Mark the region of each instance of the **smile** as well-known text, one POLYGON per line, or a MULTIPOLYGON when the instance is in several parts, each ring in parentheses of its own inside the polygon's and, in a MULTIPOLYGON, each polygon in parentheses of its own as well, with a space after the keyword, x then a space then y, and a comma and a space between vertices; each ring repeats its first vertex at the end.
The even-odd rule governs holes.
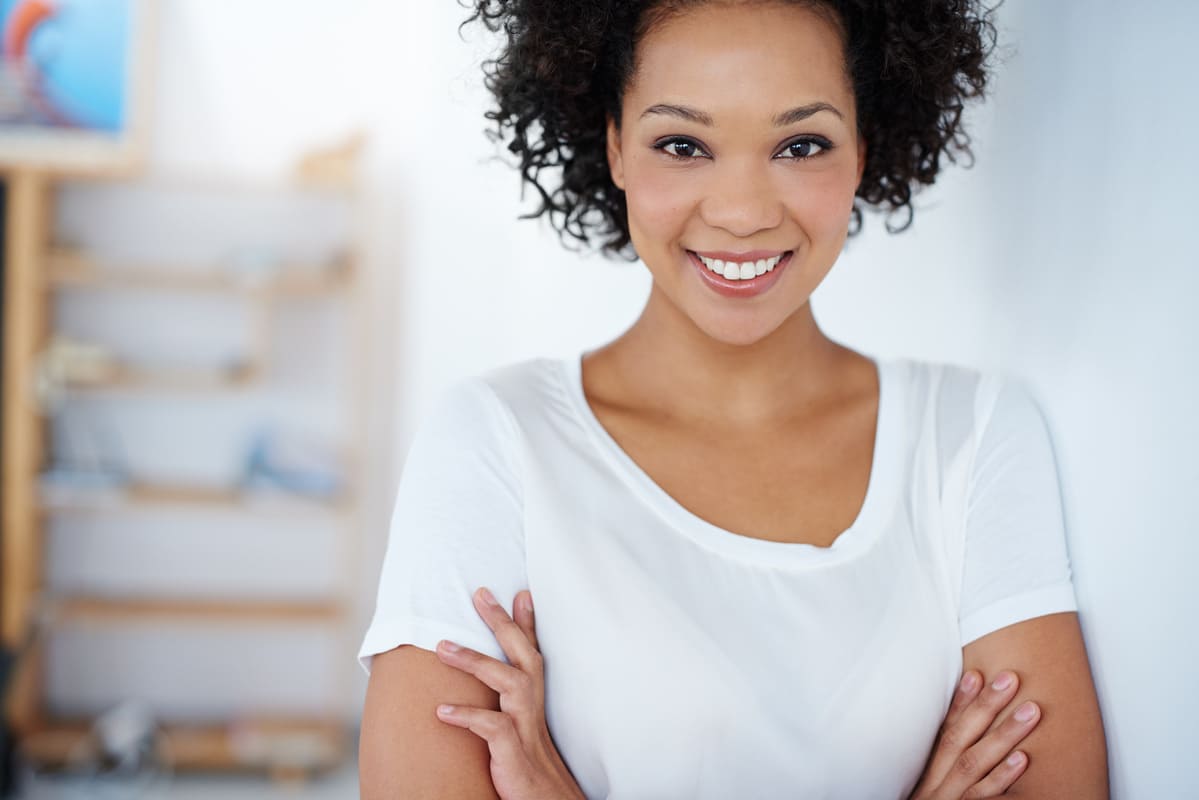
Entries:
POLYGON ((712 272, 723 277, 728 280, 748 280, 772 271, 786 253, 782 253, 766 258, 760 258, 756 260, 724 260, 717 258, 712 258, 696 253, 701 262, 712 272))
POLYGON ((778 281, 782 272, 792 259, 794 251, 769 251, 763 250, 744 253, 716 252, 702 254, 687 249, 688 260, 694 265, 697 275, 708 288, 726 297, 745 299, 759 295, 766 291, 778 281))

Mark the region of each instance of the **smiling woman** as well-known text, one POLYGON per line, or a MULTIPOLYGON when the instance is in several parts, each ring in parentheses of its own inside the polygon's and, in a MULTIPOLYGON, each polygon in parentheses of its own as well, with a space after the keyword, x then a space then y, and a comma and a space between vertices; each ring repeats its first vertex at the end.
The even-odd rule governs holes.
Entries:
POLYGON ((502 366, 452 386, 416 436, 400 483, 374 618, 358 655, 371 675, 363 719, 361 768, 363 797, 858 798, 1103 797, 1107 784, 1104 734, 1076 614, 1052 444, 1040 409, 1019 379, 955 365, 860 354, 824 335, 809 303, 868 206, 888 210, 910 225, 912 190, 935 179, 944 157, 969 151, 960 118, 965 101, 982 93, 994 31, 989 13, 964 0, 893 2, 480 2, 475 14, 507 37, 486 78, 498 104, 491 114, 562 236, 638 258, 654 279, 643 312, 630 329, 593 351, 502 366), (529 589, 539 611, 513 603, 529 589), (491 586, 499 606, 474 590, 491 586))

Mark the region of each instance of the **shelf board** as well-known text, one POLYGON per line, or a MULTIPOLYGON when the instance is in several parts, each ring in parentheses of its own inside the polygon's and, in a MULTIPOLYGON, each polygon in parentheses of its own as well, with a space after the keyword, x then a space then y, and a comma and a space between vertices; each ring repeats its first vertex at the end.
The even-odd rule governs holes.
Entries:
POLYGON ((136 288, 191 292, 206 292, 288 297, 331 295, 343 291, 349 284, 350 265, 344 263, 326 267, 297 264, 284 264, 276 268, 274 277, 255 280, 240 276, 232 269, 212 266, 202 268, 103 264, 77 251, 62 248, 51 251, 47 259, 45 273, 48 285, 58 288, 136 288))
POLYGON ((344 616, 344 604, 330 600, 302 601, 267 600, 177 599, 159 597, 133 598, 75 596, 54 598, 49 601, 52 618, 57 622, 92 622, 178 620, 229 623, 274 623, 278 622, 331 623, 341 621, 344 616))
MULTIPOLYGON (((125 181, 108 178, 103 180, 106 185, 156 191, 211 193, 227 195, 291 195, 309 193, 351 199, 361 190, 357 180, 328 176, 305 176, 292 172, 269 174, 222 173, 202 172, 193 168, 159 169, 145 172, 125 181)), ((76 182, 83 183, 97 183, 81 175, 76 182)))
MULTIPOLYGON (((226 724, 174 722, 161 723, 175 771, 227 771, 244 770, 291 771, 317 771, 339 766, 349 754, 349 732, 343 722, 321 719, 274 719, 265 717, 242 719, 226 724)), ((74 749, 86 738, 91 727, 91 720, 61 719, 48 721, 20 738, 20 753, 39 768, 48 769, 65 767, 74 749)))
MULTIPOLYGON (((309 514, 314 511, 341 512, 350 508, 351 501, 345 494, 327 498, 313 497, 273 490, 265 491, 250 489, 134 483, 96 489, 81 488, 70 500, 55 500, 43 499, 42 510, 59 512, 146 509, 182 505, 197 506, 207 509, 224 511, 289 512, 309 514)), ((50 490, 70 494, 68 489, 55 487, 50 490)))
POLYGON ((223 369, 219 368, 181 368, 175 369, 138 367, 116 364, 95 375, 69 376, 64 383, 73 390, 112 390, 197 391, 239 389, 261 383, 264 371, 256 364, 242 364, 223 369))

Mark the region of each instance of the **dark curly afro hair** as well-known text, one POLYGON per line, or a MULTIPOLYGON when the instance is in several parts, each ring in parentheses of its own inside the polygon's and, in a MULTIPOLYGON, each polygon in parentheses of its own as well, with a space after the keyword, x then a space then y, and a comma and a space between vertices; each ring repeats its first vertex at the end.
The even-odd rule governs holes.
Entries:
MULTIPOLYGON (((547 217, 561 237, 590 245, 598 241, 604 251, 633 259, 624 193, 612 183, 606 156, 606 121, 610 114, 619 126, 622 96, 633 71, 635 46, 649 30, 672 15, 710 0, 464 0, 474 11, 462 25, 478 20, 505 39, 498 55, 484 63, 485 85, 497 103, 485 116, 496 125, 488 134, 499 141, 511 135, 507 148, 517 158, 522 177, 540 195, 540 207, 521 218, 547 217)), ((864 174, 857 189, 850 234, 861 229, 863 204, 902 218, 899 224, 886 223, 888 231, 903 231, 911 225, 913 190, 933 183, 945 160, 955 162, 957 155, 972 156, 962 117, 965 101, 984 96, 996 38, 993 11, 976 0, 777 0, 833 11, 846 41, 846 66, 853 85, 860 131, 869 144, 864 174)))

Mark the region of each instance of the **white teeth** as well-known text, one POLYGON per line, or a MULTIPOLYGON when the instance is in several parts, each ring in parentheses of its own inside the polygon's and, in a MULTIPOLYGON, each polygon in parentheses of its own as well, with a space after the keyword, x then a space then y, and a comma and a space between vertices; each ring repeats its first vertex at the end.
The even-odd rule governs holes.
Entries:
POLYGON ((725 261, 718 259, 712 259, 699 255, 700 260, 709 270, 724 277, 729 280, 747 280, 773 270, 782 258, 782 254, 769 258, 755 261, 739 262, 725 261))

